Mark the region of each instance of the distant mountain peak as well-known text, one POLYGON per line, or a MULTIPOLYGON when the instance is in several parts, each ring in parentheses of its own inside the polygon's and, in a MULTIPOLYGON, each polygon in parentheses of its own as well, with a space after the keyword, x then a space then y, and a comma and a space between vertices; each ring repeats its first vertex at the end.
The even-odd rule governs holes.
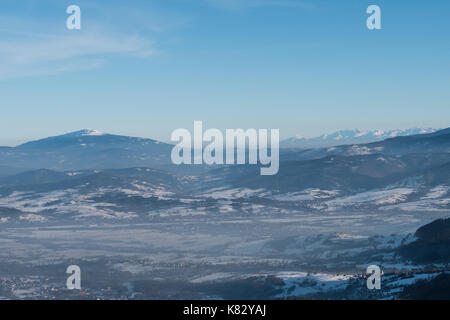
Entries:
POLYGON ((170 159, 171 145, 150 139, 105 133, 98 130, 85 129, 32 141, 4 151, 0 150, 0 166, 6 163, 9 168, 20 163, 20 168, 33 169, 39 169, 44 168, 59 171, 93 169, 103 169, 137 167, 145 167, 164 168, 172 166, 170 159))

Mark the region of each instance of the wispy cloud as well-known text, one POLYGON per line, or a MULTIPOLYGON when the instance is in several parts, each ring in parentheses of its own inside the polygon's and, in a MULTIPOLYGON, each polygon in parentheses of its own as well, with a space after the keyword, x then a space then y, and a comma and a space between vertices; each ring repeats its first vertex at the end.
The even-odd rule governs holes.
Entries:
POLYGON ((29 67, 25 67, 25 65, 8 65, 0 63, 0 80, 6 80, 16 78, 33 77, 46 75, 55 75, 67 72, 79 71, 86 70, 90 70, 102 67, 104 64, 104 59, 89 59, 87 60, 80 60, 76 62, 70 62, 72 61, 49 64, 36 64, 29 67))
POLYGON ((70 31, 62 28, 57 32, 52 32, 40 25, 36 27, 36 22, 25 21, 11 17, 2 20, 0 24, 0 79, 5 79, 29 76, 34 76, 60 73, 77 70, 84 70, 101 67, 104 61, 114 55, 125 55, 129 57, 142 58, 150 57, 155 53, 153 41, 139 35, 122 33, 105 28, 89 28, 89 30, 76 30, 70 31), (38 32, 34 30, 43 30, 38 32))
POLYGON ((25 39, 5 42, 0 40, 0 54, 1 60, 15 65, 30 64, 55 61, 81 57, 109 54, 132 54, 138 56, 150 56, 153 52, 150 48, 151 43, 143 39, 136 36, 124 36, 116 37, 99 34, 86 33, 84 34, 65 36, 61 36, 39 37, 33 40, 25 39))

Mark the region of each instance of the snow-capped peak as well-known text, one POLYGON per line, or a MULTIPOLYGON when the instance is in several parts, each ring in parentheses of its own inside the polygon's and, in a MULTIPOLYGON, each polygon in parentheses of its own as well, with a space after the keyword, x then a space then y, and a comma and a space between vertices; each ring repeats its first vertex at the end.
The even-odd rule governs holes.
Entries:
POLYGON ((395 137, 400 136, 406 136, 418 134, 431 133, 436 131, 436 129, 428 128, 412 128, 414 129, 398 130, 364 130, 364 131, 356 129, 352 130, 343 130, 332 133, 324 134, 317 137, 298 139, 299 136, 281 141, 281 147, 298 148, 306 148, 329 147, 345 144, 357 144, 373 142, 395 137))

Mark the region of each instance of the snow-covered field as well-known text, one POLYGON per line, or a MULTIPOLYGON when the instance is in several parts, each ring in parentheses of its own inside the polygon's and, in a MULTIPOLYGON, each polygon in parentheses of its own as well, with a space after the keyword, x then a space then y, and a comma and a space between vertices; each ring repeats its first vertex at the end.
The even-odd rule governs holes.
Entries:
MULTIPOLYGON (((153 281, 180 281, 187 285, 198 286, 237 281, 253 281, 257 278, 276 278, 270 298, 304 297, 342 290, 360 280, 361 274, 368 264, 383 264, 394 270, 412 270, 416 267, 398 259, 393 250, 414 240, 411 234, 421 226, 438 218, 449 217, 450 187, 445 184, 429 188, 419 184, 394 185, 381 189, 348 191, 313 188, 284 193, 265 190, 222 186, 207 190, 187 190, 183 193, 163 185, 131 180, 128 184, 119 187, 115 185, 95 186, 87 184, 56 190, 27 190, 4 192, 0 197, 0 209, 3 213, 0 219, 0 259, 3 267, 0 276, 10 281, 11 270, 25 277, 38 274, 41 266, 46 270, 74 263, 83 267, 96 266, 93 271, 103 268, 121 279, 149 279, 153 281)), ((415 280, 434 275, 421 272, 409 278, 390 277, 388 299, 403 286, 415 280)), ((14 294, 18 297, 35 297, 41 293, 25 282, 14 294)), ((129 288, 135 288, 127 281, 119 284, 129 288)), ((51 274, 43 278, 53 279, 51 274)))

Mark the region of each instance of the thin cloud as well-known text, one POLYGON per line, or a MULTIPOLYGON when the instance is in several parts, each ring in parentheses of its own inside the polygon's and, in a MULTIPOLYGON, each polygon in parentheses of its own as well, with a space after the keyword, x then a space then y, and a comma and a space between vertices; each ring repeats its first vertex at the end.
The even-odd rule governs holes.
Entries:
POLYGON ((10 79, 41 76, 56 75, 69 72, 88 70, 96 69, 102 67, 104 64, 104 60, 100 59, 91 59, 89 60, 82 60, 75 62, 63 62, 48 64, 34 65, 31 67, 25 67, 24 65, 18 66, 8 65, 4 65, 0 63, 0 80, 6 80, 10 79))
POLYGON ((101 29, 77 30, 73 31, 65 30, 57 34, 42 31, 38 33, 29 30, 36 30, 33 25, 10 19, 9 21, 15 21, 14 25, 9 24, 8 26, 0 24, 0 79, 4 80, 10 78, 55 74, 77 70, 85 70, 102 67, 104 61, 113 55, 124 55, 139 58, 147 58, 155 54, 153 42, 138 35, 133 35, 105 32, 101 29))
POLYGON ((84 34, 69 36, 57 36, 49 38, 43 38, 34 40, 24 39, 17 41, 0 42, 0 56, 2 60, 16 65, 55 61, 88 56, 111 54, 131 54, 147 56, 150 51, 150 43, 136 36, 115 37, 98 34, 86 33, 84 34))

